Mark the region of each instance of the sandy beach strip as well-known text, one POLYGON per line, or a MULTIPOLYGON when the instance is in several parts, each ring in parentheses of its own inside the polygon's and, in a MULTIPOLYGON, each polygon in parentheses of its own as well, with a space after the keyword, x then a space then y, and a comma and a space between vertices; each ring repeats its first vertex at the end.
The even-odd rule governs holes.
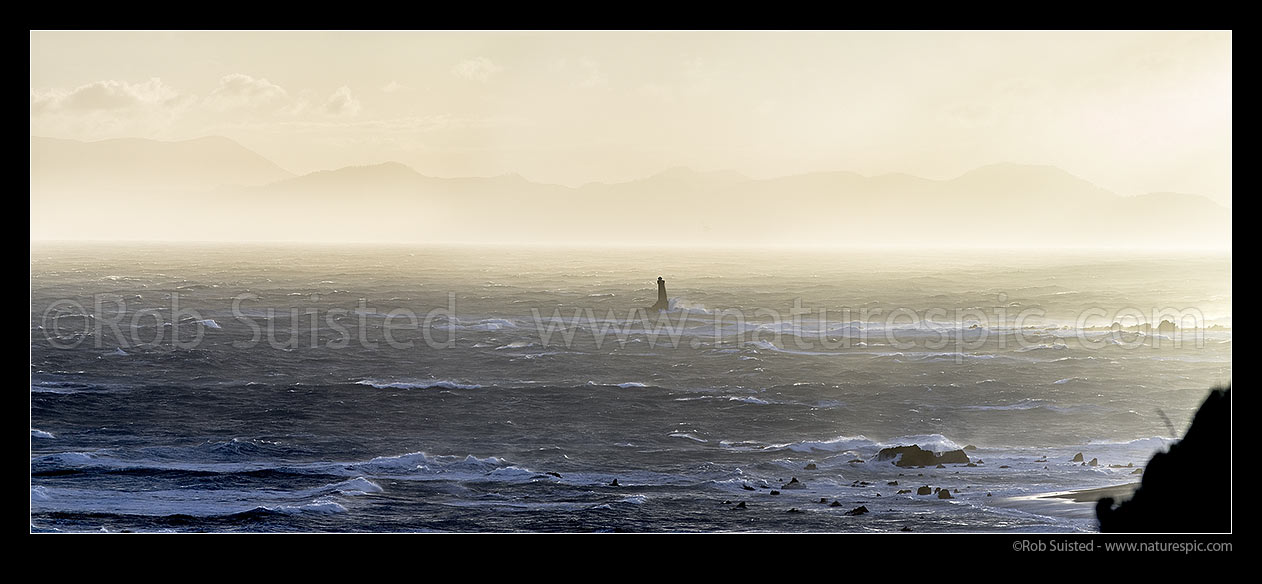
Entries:
POLYGON ((1069 499, 1078 503, 1094 502, 1104 498, 1112 498, 1118 502, 1129 499, 1141 483, 1136 482, 1119 485, 1097 488, 1064 492, 1052 493, 1040 496, 1040 498, 1054 498, 1069 499))

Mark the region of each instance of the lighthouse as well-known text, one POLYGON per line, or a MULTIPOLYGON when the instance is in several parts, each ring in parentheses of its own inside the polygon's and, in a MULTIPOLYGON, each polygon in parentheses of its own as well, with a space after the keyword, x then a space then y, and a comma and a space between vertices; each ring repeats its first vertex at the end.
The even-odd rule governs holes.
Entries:
POLYGON ((658 290, 658 296, 657 301, 654 305, 650 307, 650 310, 667 310, 669 306, 668 298, 665 286, 665 282, 663 278, 659 276, 657 280, 658 290))

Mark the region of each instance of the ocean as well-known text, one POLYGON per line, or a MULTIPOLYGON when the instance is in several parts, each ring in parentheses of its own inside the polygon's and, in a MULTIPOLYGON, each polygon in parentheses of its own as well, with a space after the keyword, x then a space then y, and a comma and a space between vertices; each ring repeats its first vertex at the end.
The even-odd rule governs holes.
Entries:
POLYGON ((31 248, 30 523, 39 532, 1095 532, 1094 505, 1042 495, 1138 482, 1147 459, 1176 440, 1211 387, 1231 382, 1231 254, 1074 251, 700 249, 272 244, 34 243, 31 248), (915 444, 938 452, 964 448, 973 466, 900 467, 877 456, 881 448, 915 444), (659 275, 665 280, 672 308, 650 314, 659 275), (952 498, 916 494, 920 486, 950 490, 952 498))

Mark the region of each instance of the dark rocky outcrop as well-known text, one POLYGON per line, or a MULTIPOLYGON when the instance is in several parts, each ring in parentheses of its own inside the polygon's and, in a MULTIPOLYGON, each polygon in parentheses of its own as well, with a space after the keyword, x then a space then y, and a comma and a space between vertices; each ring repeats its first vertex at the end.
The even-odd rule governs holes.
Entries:
POLYGON ((970 444, 964 447, 963 450, 968 451, 973 451, 977 450, 977 446, 970 444))
POLYGON ((1098 460, 1097 458, 1092 458, 1087 464, 1088 466, 1095 467, 1099 465, 1098 460))
POLYGON ((839 507, 843 505, 839 502, 840 501, 835 500, 828 505, 831 507, 839 507))
POLYGON ((850 516, 855 516, 869 513, 869 510, 864 506, 861 506, 845 512, 844 514, 850 516))
POLYGON ((1182 439, 1170 446, 1167 451, 1155 454, 1144 468, 1142 482, 1130 499, 1115 507, 1113 498, 1102 498, 1097 503, 1096 511, 1101 532, 1182 533, 1230 532, 1232 528, 1231 388, 1220 388, 1212 391, 1199 408, 1182 439), (1215 485, 1211 490, 1205 485, 1215 485))
POLYGON ((933 491, 928 485, 917 488, 917 495, 930 495, 933 491))
POLYGON ((789 482, 784 484, 781 488, 786 489, 804 489, 805 485, 797 480, 794 476, 789 482))
POLYGON ((953 498, 949 490, 947 489, 943 489, 938 492, 938 499, 949 499, 953 498))
POLYGON ((804 470, 817 470, 817 465, 814 463, 808 463, 808 464, 804 466, 804 470))
POLYGON ((909 489, 901 489, 896 492, 896 494, 907 494, 913 492, 909 489))
POLYGON ((877 460, 894 460, 894 464, 901 467, 934 466, 941 464, 966 464, 970 462, 963 450, 956 450, 938 453, 922 449, 917 445, 884 448, 879 450, 877 460))
POLYGON ((1072 462, 1077 463, 1084 462, 1084 458, 1083 453, 1079 452, 1069 461, 1072 462))
POLYGON ((618 480, 615 478, 610 484, 609 486, 620 486, 618 480))

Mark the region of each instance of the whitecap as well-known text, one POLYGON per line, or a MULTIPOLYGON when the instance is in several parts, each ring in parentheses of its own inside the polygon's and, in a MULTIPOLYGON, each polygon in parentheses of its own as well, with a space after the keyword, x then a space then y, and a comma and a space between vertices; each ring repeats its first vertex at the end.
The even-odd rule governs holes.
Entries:
POLYGON ((707 440, 688 433, 677 432, 669 434, 669 436, 674 437, 690 439, 691 440, 702 443, 706 443, 709 441, 707 440))
POLYGON ((359 385, 366 385, 381 389, 425 389, 436 388, 452 390, 460 389, 464 390, 481 388, 483 386, 476 384, 468 384, 450 380, 438 379, 410 381, 388 381, 369 379, 366 379, 354 382, 359 385))

